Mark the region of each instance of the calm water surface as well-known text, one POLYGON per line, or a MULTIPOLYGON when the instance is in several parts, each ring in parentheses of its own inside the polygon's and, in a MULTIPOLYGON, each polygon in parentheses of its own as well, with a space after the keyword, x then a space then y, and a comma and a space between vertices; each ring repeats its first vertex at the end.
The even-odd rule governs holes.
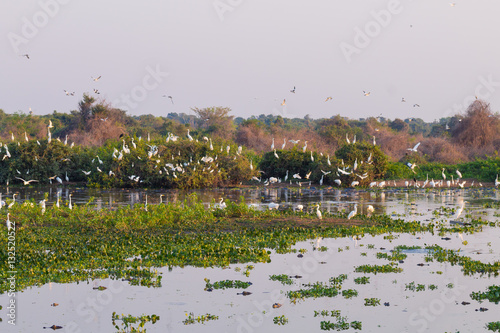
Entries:
MULTIPOLYGON (((362 332, 484 332, 486 322, 499 321, 500 306, 487 302, 481 304, 470 299, 470 292, 485 290, 487 286, 500 283, 499 277, 464 276, 459 266, 452 266, 448 263, 430 262, 428 266, 417 266, 425 261, 425 251, 407 251, 408 257, 400 265, 403 273, 375 274, 354 273, 354 267, 364 264, 387 265, 387 260, 376 258, 376 252, 388 252, 397 245, 422 246, 436 244, 449 249, 460 250, 462 254, 483 262, 500 261, 500 228, 485 226, 482 232, 471 234, 450 234, 451 240, 443 240, 442 236, 428 234, 395 234, 391 237, 365 235, 360 241, 351 238, 323 239, 319 244, 328 248, 325 252, 314 251, 316 240, 297 243, 294 248, 307 250, 303 258, 298 258, 296 253, 272 255, 272 262, 255 264, 248 277, 242 274, 247 264, 231 265, 228 269, 214 268, 158 268, 163 273, 162 288, 135 287, 121 281, 103 280, 75 284, 50 284, 18 293, 18 320, 16 326, 7 325, 3 312, 0 332, 43 332, 43 326, 64 325, 62 332, 117 332, 111 323, 111 313, 160 315, 160 320, 154 325, 146 324, 147 332, 320 332, 321 320, 335 322, 333 317, 314 317, 314 311, 329 310, 340 310, 347 321, 362 321, 362 332), (286 291, 299 289, 303 283, 328 282, 329 277, 348 274, 342 289, 357 289, 359 296, 348 300, 339 295, 333 298, 305 299, 294 304, 283 295, 286 291), (248 296, 236 295, 243 290, 233 289, 204 291, 205 277, 213 282, 226 279, 250 281, 254 284, 245 290, 253 293, 248 296), (185 326, 182 322, 191 311, 197 316, 208 313, 219 316, 219 320, 185 326), (301 275, 290 287, 268 279, 271 274, 301 275), (427 286, 425 291, 408 291, 404 286, 411 282, 427 286), (364 298, 380 298, 382 304, 376 307, 364 306, 364 298), (274 325, 273 317, 284 315, 290 320, 286 326, 274 325), (354 278, 365 275, 370 276, 370 285, 355 285, 354 278), (97 284, 109 287, 104 291, 92 290, 97 284), (271 305, 277 302, 284 305, 274 310, 271 305), (430 284, 437 286, 437 290, 428 290, 430 284), (481 307, 489 308, 484 312, 476 311, 481 307), (53 302, 59 303, 59 307, 50 307, 53 302), (464 300, 470 305, 461 305, 464 300)), ((450 218, 433 212, 442 206, 458 208, 462 200, 467 200, 465 215, 480 216, 485 220, 496 222, 498 210, 482 208, 485 202, 499 200, 499 192, 494 190, 387 190, 376 192, 352 190, 279 189, 268 188, 264 189, 230 189, 195 191, 201 200, 207 204, 222 197, 228 200, 239 201, 242 196, 247 204, 256 204, 264 210, 270 202, 280 203, 280 208, 293 207, 300 203, 310 210, 319 201, 322 212, 351 211, 355 202, 364 213, 368 204, 375 206, 375 214, 385 213, 411 221, 450 223, 450 218)), ((55 201, 57 190, 65 201, 71 192, 77 204, 87 203, 92 196, 97 208, 107 209, 125 205, 143 204, 148 194, 148 204, 158 204, 160 194, 164 194, 167 201, 182 200, 193 191, 155 191, 64 189, 18 189, 21 201, 28 199, 41 200, 47 192, 51 201, 55 201)), ((0 304, 6 308, 7 295, 0 295, 0 304)), ((3 190, 3 200, 16 192, 3 190)))

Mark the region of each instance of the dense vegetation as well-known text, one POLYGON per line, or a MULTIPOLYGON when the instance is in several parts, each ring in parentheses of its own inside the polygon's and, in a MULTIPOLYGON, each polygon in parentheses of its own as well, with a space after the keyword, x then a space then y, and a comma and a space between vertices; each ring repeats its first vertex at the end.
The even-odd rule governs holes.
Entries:
POLYGON ((500 170, 500 160, 497 151, 500 146, 500 123, 498 114, 493 114, 485 102, 477 100, 471 104, 465 115, 458 115, 429 124, 415 118, 390 120, 382 118, 351 120, 338 116, 315 120, 307 116, 302 119, 287 119, 270 115, 245 119, 232 117, 228 108, 215 107, 202 109, 194 108, 194 115, 172 113, 163 118, 150 115, 131 116, 85 94, 76 111, 39 116, 20 112, 8 116, 0 109, 0 158, 0 184, 13 184, 32 179, 44 184, 63 180, 67 182, 85 182, 91 186, 193 188, 234 185, 249 181, 253 176, 263 180, 272 177, 291 180, 294 173, 309 181, 332 185, 334 179, 339 179, 346 186, 358 180, 363 187, 376 179, 441 179, 442 168, 449 177, 459 169, 465 178, 475 178, 482 181, 493 181, 500 170), (417 142, 421 143, 417 152, 409 151, 417 142), (414 172, 407 167, 406 163, 415 164, 414 172), (358 169, 350 173, 356 162, 358 169), (289 140, 299 140, 295 145, 289 140), (258 169, 264 172, 261 178, 258 169))

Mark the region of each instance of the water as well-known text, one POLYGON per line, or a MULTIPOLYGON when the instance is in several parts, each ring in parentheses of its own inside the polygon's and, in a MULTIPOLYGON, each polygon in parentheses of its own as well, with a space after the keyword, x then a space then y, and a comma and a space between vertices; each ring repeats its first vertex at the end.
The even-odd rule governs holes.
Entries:
MULTIPOLYGON (((350 238, 324 239, 319 244, 328 248, 327 252, 313 251, 316 240, 297 243, 294 248, 308 250, 301 259, 294 253, 272 255, 272 262, 255 264, 248 277, 242 274, 248 264, 231 265, 228 269, 214 268, 159 268, 163 274, 162 287, 157 289, 133 286, 121 281, 104 280, 75 284, 49 284, 18 293, 18 320, 16 326, 7 325, 5 313, 8 297, 0 294, 0 305, 4 306, 0 332, 39 332, 45 326, 64 325, 62 332, 115 332, 111 319, 111 313, 139 315, 160 315, 160 320, 154 325, 146 324, 147 332, 245 332, 320 331, 320 322, 324 320, 334 322, 332 317, 314 317, 314 311, 329 310, 340 310, 349 322, 362 321, 362 332, 483 332, 485 323, 498 320, 498 306, 487 301, 481 304, 470 299, 470 292, 484 291, 488 285, 500 284, 499 277, 464 276, 460 267, 434 261, 420 267, 416 264, 425 263, 426 250, 405 251, 409 256, 398 266, 404 269, 402 273, 363 274, 354 272, 354 267, 365 264, 385 265, 390 261, 376 258, 376 252, 388 252, 398 245, 416 246, 437 245, 448 249, 461 250, 460 254, 485 262, 499 261, 500 255, 500 228, 485 226, 482 232, 471 234, 451 234, 449 240, 442 240, 443 236, 427 234, 393 234, 393 238, 367 235, 359 240, 350 238), (306 299, 295 304, 284 296, 285 291, 301 289, 303 283, 325 282, 341 274, 349 275, 342 289, 356 289, 359 293, 358 297, 346 299, 339 295, 333 298, 306 299), (237 295, 242 289, 204 291, 206 277, 213 282, 226 279, 248 281, 254 284, 245 290, 253 293, 248 296, 237 295), (219 316, 218 320, 188 325, 181 323, 191 311, 197 316, 208 313, 219 316), (291 286, 283 286, 280 282, 268 280, 271 274, 301 275, 291 286), (405 291, 405 285, 412 282, 425 285, 425 291, 405 291), (273 318, 284 314, 290 322, 284 327, 273 324, 273 318), (380 298, 381 306, 373 307, 364 305, 364 298, 380 298), (353 278, 370 275, 370 285, 356 285, 353 278), (104 292, 92 288, 100 285, 108 287, 104 292), (276 302, 284 305, 276 310, 270 306, 276 302), (437 285, 437 290, 429 290, 429 284, 437 285), (475 311, 481 307, 489 308, 486 312, 475 311), (58 307, 50 307, 51 303, 59 303, 58 307), (461 305, 464 300, 471 305, 461 305)), ((379 192, 351 190, 332 190, 267 188, 263 189, 232 189, 195 191, 202 201, 207 204, 221 197, 237 201, 243 196, 248 204, 255 203, 264 210, 269 202, 279 202, 281 207, 295 207, 299 203, 311 210, 314 204, 320 202, 322 212, 350 211, 356 202, 363 213, 369 203, 375 207, 375 214, 385 213, 411 221, 449 223, 450 217, 432 213, 440 207, 458 208, 462 200, 468 201, 464 215, 481 216, 484 220, 497 221, 497 210, 483 208, 483 202, 499 200, 499 192, 494 190, 437 190, 429 191, 386 190, 379 192)), ((78 205, 84 203, 92 197, 97 208, 114 208, 124 205, 143 204, 146 193, 150 204, 158 203, 160 193, 169 201, 184 199, 191 191, 166 191, 120 190, 104 191, 80 189, 63 189, 61 195, 64 200, 71 192, 78 205)), ((24 190, 19 192, 21 200, 30 199, 41 200, 46 192, 53 202, 57 188, 39 190, 24 190)), ((3 191, 4 196, 11 197, 13 192, 3 191)))

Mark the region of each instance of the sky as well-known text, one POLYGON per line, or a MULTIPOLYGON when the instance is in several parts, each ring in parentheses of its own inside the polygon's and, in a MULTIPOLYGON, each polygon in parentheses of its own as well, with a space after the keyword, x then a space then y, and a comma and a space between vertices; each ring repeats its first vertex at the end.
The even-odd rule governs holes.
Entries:
POLYGON ((143 1, 121 0, 5 0, 0 3, 0 108, 8 113, 32 111, 38 115, 76 110, 84 92, 136 115, 151 114, 164 117, 171 112, 194 114, 191 108, 216 106, 231 107, 232 115, 244 117, 272 114, 290 118, 297 117, 328 118, 338 114, 354 119, 380 115, 390 119, 415 117, 430 121, 464 112, 476 96, 490 103, 494 112, 500 107, 500 45, 497 34, 500 30, 500 0, 455 1, 454 5, 442 0, 308 0, 147 0, 143 1), (75 94, 67 96, 65 90, 75 94))

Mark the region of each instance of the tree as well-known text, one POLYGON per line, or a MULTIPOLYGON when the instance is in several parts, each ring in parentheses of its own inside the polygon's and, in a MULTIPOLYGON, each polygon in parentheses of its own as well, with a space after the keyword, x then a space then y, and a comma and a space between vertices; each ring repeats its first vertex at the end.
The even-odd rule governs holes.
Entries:
POLYGON ((228 116, 232 109, 225 107, 211 107, 202 109, 196 108, 192 108, 199 118, 199 127, 205 130, 212 135, 225 139, 231 139, 235 130, 235 127, 233 121, 234 116, 228 116))
POLYGON ((491 112, 489 104, 481 100, 475 100, 468 108, 464 117, 460 120, 456 126, 452 127, 452 134, 454 141, 464 146, 479 148, 485 147, 491 145, 495 139, 499 137, 499 117, 491 112))

